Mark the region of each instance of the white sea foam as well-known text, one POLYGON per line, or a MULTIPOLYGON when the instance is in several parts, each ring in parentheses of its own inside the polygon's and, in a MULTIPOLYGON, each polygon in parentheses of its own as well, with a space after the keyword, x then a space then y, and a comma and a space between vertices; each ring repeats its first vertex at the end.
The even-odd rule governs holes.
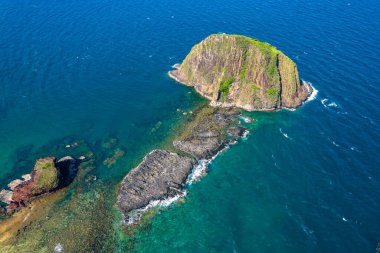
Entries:
POLYGON ((242 136, 242 138, 241 136, 242 140, 247 140, 247 137, 250 132, 249 130, 245 130, 245 131, 242 136))
POLYGON ((325 98, 323 99, 321 99, 321 103, 325 108, 332 107, 336 108, 338 107, 337 103, 329 100, 330 99, 325 98))
POLYGON ((188 193, 186 191, 182 191, 178 193, 180 194, 175 195, 175 196, 160 200, 153 200, 149 202, 149 204, 142 208, 131 211, 128 216, 125 220, 126 225, 132 225, 137 223, 141 218, 143 213, 144 213, 150 209, 156 207, 166 207, 177 201, 181 198, 185 197, 188 193))
POLYGON ((294 108, 283 107, 283 109, 290 111, 296 111, 296 109, 294 108))
POLYGON ((349 148, 353 151, 357 151, 360 152, 358 148, 353 146, 352 146, 349 148))
POLYGON ((367 120, 373 125, 374 125, 374 121, 369 117, 364 115, 359 114, 361 117, 367 120))
POLYGON ((240 116, 240 120, 241 119, 246 123, 250 123, 254 122, 254 119, 252 118, 247 117, 243 116, 240 116))
POLYGON ((190 185, 191 184, 197 181, 205 175, 208 173, 206 171, 208 166, 211 161, 209 160, 204 160, 206 159, 198 161, 198 165, 194 167, 193 171, 192 172, 189 176, 186 183, 190 185))
POLYGON ((212 157, 209 159, 202 159, 198 161, 198 165, 193 168, 192 172, 189 176, 186 182, 187 185, 190 185, 197 181, 199 181, 203 176, 207 174, 207 169, 210 163, 221 153, 230 148, 228 147, 236 143, 236 141, 232 141, 212 157))
POLYGON ((332 111, 338 114, 345 115, 349 114, 348 113, 348 112, 343 111, 341 106, 335 102, 328 99, 329 98, 325 98, 320 100, 321 104, 328 110, 332 111))
POLYGON ((288 134, 282 131, 282 128, 279 129, 279 130, 281 134, 283 134, 284 137, 288 139, 292 140, 292 138, 288 136, 288 134))
POLYGON ((313 86, 311 82, 308 82, 310 86, 310 87, 306 86, 307 87, 309 92, 310 92, 310 88, 311 86, 312 91, 310 95, 305 102, 305 103, 315 100, 317 96, 318 92, 318 90, 313 86))

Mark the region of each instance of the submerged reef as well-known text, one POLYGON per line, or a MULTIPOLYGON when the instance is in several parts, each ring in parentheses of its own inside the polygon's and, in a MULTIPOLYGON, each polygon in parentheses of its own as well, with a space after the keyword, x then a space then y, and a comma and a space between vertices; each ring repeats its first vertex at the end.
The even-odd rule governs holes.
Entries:
POLYGON ((175 70, 169 71, 169 76, 183 84, 194 87, 197 92, 211 101, 211 105, 226 107, 238 107, 249 111, 268 110, 274 110, 282 108, 297 108, 312 94, 312 88, 310 84, 301 80, 295 63, 287 56, 270 44, 240 35, 214 34, 193 47, 182 63, 174 66, 175 70))

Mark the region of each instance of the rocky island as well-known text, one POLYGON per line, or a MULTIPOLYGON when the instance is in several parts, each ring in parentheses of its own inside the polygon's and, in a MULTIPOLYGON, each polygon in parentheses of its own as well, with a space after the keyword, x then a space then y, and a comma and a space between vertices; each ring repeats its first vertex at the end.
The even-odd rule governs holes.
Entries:
MULTIPOLYGON (((211 101, 211 106, 206 106, 199 110, 186 124, 172 143, 173 152, 162 150, 154 150, 147 155, 140 164, 126 175, 122 182, 117 201, 117 205, 124 215, 126 224, 133 224, 140 218, 135 219, 137 212, 146 210, 154 202, 161 201, 182 194, 185 186, 195 168, 209 163, 217 153, 247 134, 248 130, 240 125, 240 112, 237 107, 248 111, 261 110, 267 111, 285 108, 297 108, 312 94, 312 86, 306 82, 301 81, 296 64, 289 58, 270 44, 261 42, 244 36, 236 35, 215 34, 208 37, 200 43, 194 46, 183 62, 174 66, 176 69, 168 73, 170 77, 183 84, 194 87, 197 92, 211 101)), ((253 119, 245 119, 244 122, 253 122, 253 119)))
POLYGON ((295 63, 279 50, 269 44, 254 39, 239 35, 213 34, 193 47, 182 63, 174 65, 175 70, 169 72, 169 76, 183 84, 194 87, 197 92, 211 101, 211 106, 236 107, 249 111, 264 110, 274 110, 282 108, 297 108, 305 101, 312 92, 312 88, 310 84, 301 80, 295 63))
POLYGON ((76 175, 79 163, 79 161, 69 156, 65 156, 57 161, 55 157, 51 157, 41 158, 36 161, 35 165, 30 174, 22 175, 23 180, 18 179, 14 180, 7 185, 11 190, 4 189, 0 191, 0 201, 6 205, 1 210, 3 213, 12 214, 28 204, 33 200, 43 195, 57 190, 69 184, 73 180, 76 175))

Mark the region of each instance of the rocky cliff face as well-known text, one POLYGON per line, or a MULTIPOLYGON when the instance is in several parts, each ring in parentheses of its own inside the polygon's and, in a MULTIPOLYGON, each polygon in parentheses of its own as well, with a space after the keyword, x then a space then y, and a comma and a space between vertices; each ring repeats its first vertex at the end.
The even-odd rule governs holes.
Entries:
POLYGON ((311 93, 312 89, 309 84, 300 80, 296 64, 289 58, 270 44, 261 42, 244 36, 234 35, 215 34, 208 37, 200 43, 194 46, 181 65, 176 66, 177 69, 169 72, 169 76, 186 85, 193 86, 197 92, 210 100, 212 105, 221 106, 235 106, 249 111, 258 110, 274 110, 284 107, 291 108, 295 108, 301 105, 311 93))

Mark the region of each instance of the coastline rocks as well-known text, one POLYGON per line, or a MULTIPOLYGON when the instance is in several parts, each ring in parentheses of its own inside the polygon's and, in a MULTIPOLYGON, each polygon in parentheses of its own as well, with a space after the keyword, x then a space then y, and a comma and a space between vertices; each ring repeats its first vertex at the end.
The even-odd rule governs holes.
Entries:
POLYGON ((9 205, 6 208, 8 213, 12 213, 26 205, 35 198, 49 192, 51 192, 63 187, 70 183, 76 175, 78 164, 74 158, 70 157, 65 157, 56 162, 55 157, 45 157, 37 160, 31 174, 23 175, 24 181, 17 179, 8 184, 8 185, 11 190, 2 190, 0 193, 0 201, 9 205))
POLYGON ((12 200, 12 198, 13 192, 9 190, 4 190, 4 189, 0 191, 0 201, 4 203, 9 204, 12 200))
POLYGON ((24 180, 25 181, 27 181, 31 179, 31 174, 25 174, 21 176, 24 180))
POLYGON ((147 155, 146 155, 141 163, 135 168, 130 171, 123 179, 117 201, 117 205, 127 218, 130 211, 147 206, 151 200, 158 200, 177 195, 182 189, 186 181, 187 177, 196 163, 195 159, 187 157, 174 153, 163 150, 154 150, 147 155))
POLYGON ((239 126, 235 127, 232 127, 227 130, 228 137, 229 136, 234 138, 243 137, 247 130, 243 127, 239 126))
POLYGON ((12 181, 7 185, 12 191, 13 191, 15 187, 16 187, 22 183, 23 181, 24 180, 17 179, 12 181))
POLYGON ((217 108, 205 106, 191 116, 183 129, 179 130, 180 134, 173 142, 174 148, 180 151, 180 154, 162 150, 154 150, 145 156, 142 162, 125 176, 122 182, 117 201, 117 206, 124 215, 125 224, 134 224, 141 216, 141 212, 143 212, 157 201, 165 201, 169 199, 183 194, 182 190, 188 178, 197 165, 203 166, 209 163, 203 159, 210 159, 225 147, 231 143, 235 143, 237 138, 242 137, 247 130, 243 127, 238 126, 240 112, 234 109, 228 108, 217 108), (195 158, 191 158, 181 153, 185 153, 195 158), (198 163, 197 160, 203 160, 198 163))
POLYGON ((238 107, 249 111, 260 110, 274 110, 282 108, 295 108, 301 105, 313 91, 311 85, 300 80, 296 64, 287 56, 271 45, 254 39, 239 35, 212 34, 200 43, 194 46, 181 64, 174 65, 175 70, 169 71, 169 76, 183 84, 194 87, 197 92, 211 101, 211 105, 222 107, 238 107))
POLYGON ((225 137, 225 130, 232 122, 236 121, 236 117, 240 113, 232 109, 214 108, 206 107, 197 113, 193 121, 191 121, 184 132, 180 137, 173 141, 173 146, 179 150, 192 155, 197 159, 209 159, 225 147, 228 143, 225 137))
POLYGON ((9 206, 9 209, 13 210, 23 206, 27 204, 34 197, 50 191, 58 187, 59 179, 59 172, 55 166, 55 157, 48 157, 46 158, 38 159, 31 174, 31 179, 20 184, 16 187, 13 190, 12 200, 9 206))
POLYGON ((174 141, 173 143, 174 147, 186 153, 188 153, 192 155, 198 159, 206 159, 210 158, 214 155, 224 147, 224 142, 219 140, 218 138, 192 138, 194 139, 190 139, 182 141, 174 141))
MULTIPOLYGON (((172 143, 175 149, 181 152, 175 153, 163 150, 154 150, 145 156, 142 162, 135 168, 130 171, 124 178, 121 185, 117 200, 117 206, 124 215, 125 224, 135 224, 140 218, 142 213, 144 212, 158 201, 169 201, 183 195, 183 188, 187 181, 193 178, 192 172, 197 170, 198 165, 202 167, 207 166, 209 160, 228 145, 236 142, 236 140, 244 135, 247 130, 239 125, 240 112, 233 108, 220 108, 207 106, 203 106, 195 113, 187 118, 184 126, 178 130, 179 134, 172 143)), ((198 174, 203 172, 195 172, 198 174)))

